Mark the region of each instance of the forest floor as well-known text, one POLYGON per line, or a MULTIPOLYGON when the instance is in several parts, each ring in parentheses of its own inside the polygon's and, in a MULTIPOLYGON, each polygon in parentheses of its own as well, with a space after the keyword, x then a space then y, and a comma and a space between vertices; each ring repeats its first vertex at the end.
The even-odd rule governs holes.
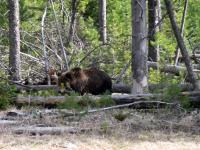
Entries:
POLYGON ((79 116, 68 116, 55 109, 50 110, 46 109, 35 108, 25 108, 20 110, 12 109, 0 112, 0 149, 11 150, 16 149, 23 150, 32 149, 39 150, 43 149, 54 150, 60 149, 75 150, 90 150, 94 149, 99 150, 139 150, 200 150, 200 114, 197 110, 193 111, 187 112, 173 108, 144 110, 128 109, 112 110, 87 114, 79 116))

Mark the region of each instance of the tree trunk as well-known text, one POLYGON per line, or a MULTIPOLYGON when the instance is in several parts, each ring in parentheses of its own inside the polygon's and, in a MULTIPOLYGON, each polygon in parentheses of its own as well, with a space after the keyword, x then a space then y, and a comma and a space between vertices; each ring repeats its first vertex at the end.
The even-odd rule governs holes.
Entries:
POLYGON ((103 43, 104 45, 107 41, 107 35, 106 31, 107 33, 106 28, 106 0, 99 0, 99 11, 100 9, 99 14, 99 20, 100 34, 100 39, 103 43))
POLYGON ((147 66, 147 34, 146 15, 146 0, 141 0, 140 2, 137 0, 132 0, 132 64, 133 80, 133 84, 132 93, 135 94, 143 93, 145 88, 147 88, 148 85, 147 78, 148 71, 147 66))
POLYGON ((19 28, 20 24, 19 17, 19 1, 17 0, 8 0, 9 14, 9 34, 10 50, 9 59, 10 73, 11 79, 15 81, 19 81, 21 78, 21 73, 20 56, 20 33, 19 28))
POLYGON ((190 59, 188 53, 188 52, 184 43, 184 41, 181 35, 181 33, 178 27, 175 17, 173 10, 173 6, 172 5, 171 0, 165 0, 165 4, 166 6, 167 12, 169 16, 172 27, 173 30, 179 47, 181 51, 181 53, 183 57, 187 70, 189 78, 189 79, 191 83, 194 87, 195 90, 199 89, 199 86, 195 77, 195 75, 193 69, 191 65, 190 59))
POLYGON ((156 46, 153 45, 152 42, 155 42, 156 25, 156 0, 148 0, 148 33, 149 37, 148 44, 149 51, 148 52, 148 60, 151 61, 157 62, 158 58, 157 59, 158 55, 158 48, 157 50, 156 46))
POLYGON ((69 44, 73 41, 75 29, 75 25, 76 15, 77 4, 77 0, 72 0, 71 9, 71 14, 72 12, 71 17, 70 25, 69 32, 69 33, 67 41, 67 46, 69 46, 69 44))
MULTIPOLYGON (((157 15, 158 23, 161 19, 162 21, 162 15, 161 4, 161 0, 157 0, 157 15)), ((161 31, 162 27, 162 23, 160 23, 159 26, 159 31, 161 31)))
MULTIPOLYGON (((184 8, 182 17, 181 28, 181 34, 183 37, 184 29, 185 21, 186 17, 188 4, 188 0, 185 0, 184 8)), ((175 65, 179 64, 178 63, 180 52, 180 50, 178 46, 177 45, 175 56, 175 65)))
POLYGON ((47 56, 46 45, 45 37, 44 30, 44 25, 45 27, 44 23, 47 12, 47 6, 46 6, 42 17, 41 26, 42 41, 43 43, 43 51, 45 62, 45 67, 44 65, 46 76, 47 76, 48 84, 48 85, 52 84, 50 82, 50 77, 48 73, 49 69, 49 61, 47 56))

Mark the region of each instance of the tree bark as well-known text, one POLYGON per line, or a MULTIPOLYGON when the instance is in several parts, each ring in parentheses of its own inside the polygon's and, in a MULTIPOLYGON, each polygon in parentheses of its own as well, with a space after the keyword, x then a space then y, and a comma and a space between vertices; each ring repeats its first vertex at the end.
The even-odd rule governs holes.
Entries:
POLYGON ((132 93, 134 94, 143 93, 145 88, 147 89, 148 84, 147 77, 148 72, 147 65, 147 51, 148 53, 147 44, 147 34, 146 15, 146 0, 142 0, 140 1, 136 0, 132 0, 132 66, 133 78, 133 82, 132 93))
MULTIPOLYGON (((162 15, 161 4, 161 0, 157 0, 157 15, 158 23, 161 19, 162 21, 162 15)), ((159 31, 161 31, 162 27, 162 23, 159 23, 159 31)))
POLYGON ((158 58, 158 51, 157 47, 152 44, 152 42, 155 42, 156 24, 156 0, 148 0, 148 36, 149 34, 148 45, 149 50, 148 53, 148 60, 151 61, 157 62, 158 58))
MULTIPOLYGON (((182 17, 181 28, 181 34, 183 37, 184 31, 184 27, 187 13, 188 4, 188 0, 185 0, 183 13, 182 17)), ((175 65, 179 64, 178 63, 180 52, 180 50, 178 46, 177 45, 175 56, 175 65)))
POLYGON ((71 14, 72 12, 71 16, 71 20, 70 23, 69 33, 67 41, 67 46, 69 46, 69 44, 73 41, 75 29, 76 14, 77 9, 76 11, 77 7, 77 0, 72 0, 71 9, 71 14))
POLYGON ((189 79, 191 83, 194 87, 194 89, 198 90, 199 89, 200 89, 195 76, 193 69, 191 65, 190 59, 188 53, 188 52, 184 43, 183 36, 182 38, 181 33, 178 27, 175 17, 173 10, 173 8, 171 0, 165 0, 165 4, 166 6, 167 12, 169 16, 172 27, 174 33, 179 47, 185 63, 187 70, 189 78, 189 79))
POLYGON ((99 14, 99 20, 100 34, 100 39, 103 43, 104 45, 107 41, 107 33, 106 29, 107 31, 106 24, 106 0, 99 0, 99 11, 100 9, 99 14))
POLYGON ((9 16, 9 36, 10 48, 9 59, 10 75, 12 80, 17 81, 21 80, 21 73, 20 56, 20 32, 19 27, 20 29, 19 11, 19 0, 8 0, 9 16))

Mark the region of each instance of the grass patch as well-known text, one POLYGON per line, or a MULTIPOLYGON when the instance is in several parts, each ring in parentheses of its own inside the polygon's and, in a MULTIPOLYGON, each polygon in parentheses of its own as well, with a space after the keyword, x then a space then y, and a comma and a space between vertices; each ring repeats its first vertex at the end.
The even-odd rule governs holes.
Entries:
POLYGON ((102 98, 98 99, 92 99, 92 97, 88 95, 81 96, 75 93, 74 94, 68 95, 67 94, 65 102, 58 104, 58 108, 63 109, 74 109, 80 111, 89 109, 94 108, 99 108, 111 106, 116 104, 115 103, 112 99, 110 95, 104 95, 100 97, 102 98))
POLYGON ((101 107, 99 108, 104 107, 108 107, 114 105, 115 105, 115 101, 112 99, 110 95, 103 95, 99 100, 97 103, 97 107, 101 107))

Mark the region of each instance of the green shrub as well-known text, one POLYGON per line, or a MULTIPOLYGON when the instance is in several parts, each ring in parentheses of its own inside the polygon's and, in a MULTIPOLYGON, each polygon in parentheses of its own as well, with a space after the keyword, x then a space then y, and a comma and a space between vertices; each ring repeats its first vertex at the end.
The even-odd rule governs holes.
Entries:
POLYGON ((78 103, 79 105, 85 108, 87 107, 88 109, 88 107, 92 108, 97 107, 97 102, 96 101, 91 99, 88 95, 86 95, 81 98, 81 99, 78 103))
POLYGON ((171 102, 175 100, 178 100, 180 92, 181 92, 181 90, 178 86, 177 84, 172 84, 163 89, 163 100, 167 102, 171 102))
POLYGON ((115 100, 114 102, 110 95, 103 95, 99 100, 97 106, 100 107, 106 107, 110 106, 115 105, 115 100))
POLYGON ((119 121, 123 121, 131 114, 126 112, 121 111, 119 112, 115 114, 114 113, 114 118, 119 121))
POLYGON ((81 98, 76 96, 80 96, 76 94, 72 94, 74 95, 70 95, 66 96, 66 98, 65 102, 62 103, 58 105, 58 108, 65 109, 73 109, 81 111, 79 110, 85 110, 89 108, 94 108, 105 107, 110 106, 115 104, 115 103, 111 98, 111 97, 107 95, 103 95, 99 100, 94 100, 90 97, 87 95, 82 96, 81 98))
POLYGON ((83 107, 78 104, 77 96, 79 96, 75 93, 71 95, 67 95, 64 102, 59 104, 58 103, 58 108, 63 109, 72 109, 79 110, 79 111, 83 109, 83 107))
POLYGON ((7 81, 0 81, 0 109, 5 109, 11 104, 12 100, 16 95, 16 87, 14 85, 10 85, 7 81))
POLYGON ((181 91, 180 86, 179 88, 177 84, 171 84, 171 85, 163 89, 163 91, 162 100, 168 102, 172 102, 176 101, 180 103, 182 107, 187 108, 191 107, 190 106, 190 104, 189 97, 184 95, 180 95, 181 91))

